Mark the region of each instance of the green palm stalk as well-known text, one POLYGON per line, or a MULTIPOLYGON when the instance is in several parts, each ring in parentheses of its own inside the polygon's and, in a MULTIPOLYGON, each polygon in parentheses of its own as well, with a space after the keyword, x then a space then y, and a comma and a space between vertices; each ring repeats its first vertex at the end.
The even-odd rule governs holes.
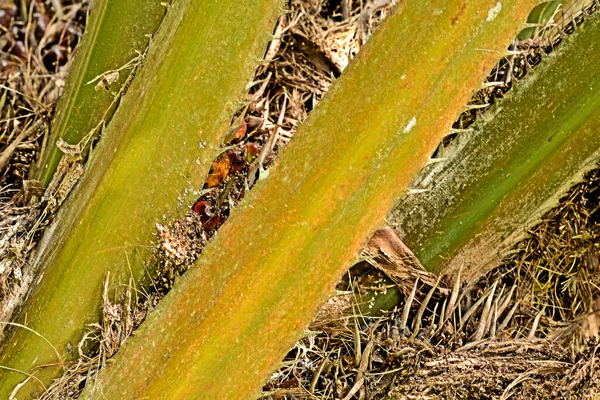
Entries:
POLYGON ((598 136, 600 121, 600 18, 594 14, 554 55, 548 57, 515 88, 512 94, 490 111, 490 117, 475 125, 473 130, 456 139, 458 150, 451 154, 443 164, 433 164, 414 181, 415 192, 404 197, 397 206, 391 218, 402 238, 428 269, 447 268, 450 273, 464 267, 466 277, 484 272, 498 263, 502 255, 534 225, 549 208, 557 204, 560 197, 600 159, 600 143, 598 136))

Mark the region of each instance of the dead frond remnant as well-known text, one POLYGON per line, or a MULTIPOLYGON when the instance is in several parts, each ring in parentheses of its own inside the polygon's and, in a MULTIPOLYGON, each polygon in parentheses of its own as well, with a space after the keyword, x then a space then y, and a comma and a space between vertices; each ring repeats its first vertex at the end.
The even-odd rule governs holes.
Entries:
POLYGON ((473 399, 509 398, 526 399, 545 399, 549 398, 572 399, 592 399, 597 392, 597 387, 600 382, 600 373, 588 369, 577 376, 573 372, 584 368, 596 359, 599 345, 595 342, 588 343, 587 353, 573 357, 572 353, 550 341, 504 340, 487 340, 477 347, 464 351, 460 350, 452 353, 438 352, 431 357, 424 358, 413 375, 398 383, 390 390, 389 395, 402 398, 413 396, 430 399, 466 398, 473 399))
POLYGON ((64 1, 58 10, 54 3, 34 1, 30 2, 19 2, 8 0, 0 3, 0 116, 0 226, 0 299, 4 299, 16 286, 23 284, 23 280, 33 279, 22 271, 35 244, 41 225, 43 187, 36 181, 27 180, 28 172, 37 158, 47 136, 48 123, 52 115, 54 104, 63 88, 66 74, 76 46, 82 33, 88 5, 86 1, 64 1))

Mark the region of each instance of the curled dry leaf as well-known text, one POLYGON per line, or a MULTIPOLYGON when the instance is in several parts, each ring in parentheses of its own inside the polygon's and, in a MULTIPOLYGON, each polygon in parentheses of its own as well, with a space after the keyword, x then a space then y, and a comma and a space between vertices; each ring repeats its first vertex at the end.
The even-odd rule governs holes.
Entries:
POLYGON ((230 144, 231 143, 236 143, 243 139, 246 135, 248 129, 248 125, 244 119, 241 119, 238 123, 233 126, 228 134, 223 142, 230 144))

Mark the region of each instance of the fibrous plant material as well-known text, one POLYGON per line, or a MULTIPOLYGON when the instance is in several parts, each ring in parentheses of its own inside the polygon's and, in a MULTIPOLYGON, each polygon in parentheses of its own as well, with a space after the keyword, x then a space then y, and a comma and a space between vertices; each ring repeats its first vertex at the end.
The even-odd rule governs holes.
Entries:
MULTIPOLYGON (((254 69, 276 18, 278 1, 255 0, 224 7, 223 3, 180 1, 171 6, 148 52, 144 66, 138 73, 91 158, 80 184, 56 217, 54 229, 47 232, 34 263, 44 264, 43 279, 28 298, 17 321, 23 322, 55 345, 65 361, 77 357, 76 348, 86 324, 97 321, 100 313, 101 291, 107 272, 113 271, 109 293, 125 293, 121 285, 133 277, 138 288, 146 273, 143 260, 148 258, 154 225, 169 213, 177 213, 178 202, 189 200, 208 172, 208 161, 213 159, 223 138, 228 132, 229 118, 244 90, 244 82, 254 69)), ((0 370, 0 396, 8 396, 19 381, 29 380, 20 390, 34 393, 43 389, 39 381, 17 372, 32 373, 42 382, 48 383, 65 367, 60 362, 45 368, 40 366, 56 361, 56 354, 47 344, 26 330, 14 329, 11 337, 6 340, 0 364, 13 370, 0 370)))
MULTIPOLYGON (((453 132, 460 132, 451 147, 440 152, 438 162, 431 163, 412 184, 413 192, 402 199, 390 219, 404 241, 428 269, 445 268, 456 272, 460 266, 465 266, 465 275, 472 278, 498 264, 503 253, 521 238, 527 229, 539 221, 543 213, 553 206, 572 184, 581 180, 585 172, 593 168, 600 155, 597 133, 600 102, 600 52, 598 46, 600 35, 600 24, 595 14, 574 33, 574 37, 553 56, 547 58, 500 102, 490 110, 487 117, 471 126, 455 127, 453 132)), ((525 54, 527 62, 533 62, 544 50, 520 49, 525 54)), ((583 9, 583 16, 593 13, 596 5, 583 9)), ((474 103, 473 109, 482 108, 474 103)))
MULTIPOLYGON (((356 55, 367 37, 390 12, 395 4, 391 1, 359 3, 355 2, 337 4, 324 1, 306 2, 298 0, 290 2, 288 12, 281 17, 274 32, 275 38, 268 48, 264 64, 259 67, 253 80, 255 84, 250 93, 252 103, 237 112, 231 123, 234 135, 226 139, 224 152, 214 162, 202 194, 185 217, 159 226, 160 243, 156 255, 160 266, 155 285, 162 294, 168 291, 177 275, 189 268, 218 228, 227 218, 256 180, 268 175, 268 169, 281 148, 289 141, 301 123, 331 85, 331 78, 346 67, 348 60, 356 55)), ((526 39, 519 40, 515 46, 520 49, 531 46, 530 41, 538 44, 526 52, 515 51, 496 66, 486 83, 495 83, 486 88, 484 96, 479 91, 468 104, 479 107, 465 111, 455 123, 456 128, 465 126, 491 106, 492 100, 504 96, 514 83, 513 75, 522 78, 525 68, 532 68, 527 62, 527 58, 539 58, 541 42, 550 50, 560 44, 561 37, 572 21, 581 21, 581 15, 589 8, 589 1, 567 7, 557 1, 538 5, 529 15, 527 28, 520 33, 519 37, 527 33, 526 39)), ((440 152, 448 146, 445 139, 440 152)))
MULTIPOLYGON (((159 227, 160 240, 156 260, 159 270, 146 294, 137 303, 118 305, 106 298, 104 318, 98 324, 92 324, 77 347, 78 360, 76 365, 68 367, 62 377, 54 381, 43 398, 78 396, 82 388, 82 384, 98 371, 132 331, 127 321, 134 321, 134 328, 140 323, 149 307, 153 307, 171 286, 175 276, 175 270, 182 272, 194 261, 206 242, 214 233, 214 227, 205 226, 200 210, 201 205, 215 216, 219 225, 225 221, 230 211, 244 195, 244 189, 253 185, 256 177, 265 175, 280 147, 287 143, 299 124, 314 107, 331 84, 332 77, 319 72, 297 43, 298 36, 311 38, 312 43, 318 43, 320 51, 312 47, 312 53, 326 54, 343 69, 349 58, 353 57, 379 21, 387 15, 394 2, 385 5, 354 4, 348 19, 339 22, 331 14, 336 13, 324 4, 312 4, 307 10, 303 1, 295 1, 290 4, 290 10, 282 16, 275 30, 276 37, 267 50, 267 58, 258 69, 250 93, 253 103, 242 109, 247 115, 237 115, 232 122, 232 127, 238 127, 242 116, 244 136, 234 142, 234 148, 227 139, 228 154, 240 155, 244 162, 241 170, 237 170, 237 164, 232 165, 224 181, 204 193, 185 217, 159 227), (114 309, 129 310, 130 316, 115 314, 114 309), (111 334, 116 325, 123 325, 119 330, 124 336, 111 334), (264 145, 272 144, 273 148, 264 145)), ((221 156, 214 163, 220 163, 221 156)))
POLYGON ((3 189, 1 206, 3 231, 0 241, 0 320, 7 321, 26 295, 31 284, 36 277, 36 271, 26 265, 37 241, 67 193, 56 195, 61 188, 50 183, 67 141, 75 145, 85 140, 82 151, 89 152, 91 144, 99 138, 101 128, 108 120, 133 73, 140 64, 151 36, 158 26, 166 9, 159 1, 148 2, 142 7, 135 3, 97 1, 87 30, 86 41, 76 49, 79 56, 71 69, 71 58, 79 39, 87 11, 87 2, 47 5, 42 2, 16 3, 9 1, 0 5, 5 31, 1 41, 7 52, 3 62, 3 127, 3 138, 8 141, 0 156, 3 189), (66 82, 67 89, 59 105, 55 107, 55 103, 65 84, 67 68, 71 71, 66 82), (48 125, 56 107, 57 111, 50 130, 48 125), (122 22, 131 19, 137 20, 134 25, 122 22), (58 138, 65 141, 63 147, 56 144, 58 138), (42 183, 36 179, 43 172, 42 183), (29 171, 37 164, 36 172, 29 171), (41 171, 40 164, 48 167, 41 171))
MULTIPOLYGON (((264 398, 352 398, 422 397, 435 399, 454 398, 554 398, 591 399, 597 397, 600 377, 592 367, 597 361, 598 303, 598 170, 593 170, 561 200, 560 206, 545 214, 542 220, 498 267, 471 283, 462 282, 460 276, 444 277, 430 298, 435 276, 425 277, 420 269, 406 270, 407 262, 394 263, 385 248, 374 251, 371 240, 366 254, 374 265, 391 277, 401 275, 404 279, 395 281, 396 291, 383 279, 364 282, 365 272, 354 278, 358 284, 346 286, 346 279, 337 288, 346 293, 333 299, 329 303, 345 305, 345 313, 325 305, 311 326, 313 333, 297 343, 284 360, 283 365, 272 377, 264 389, 264 398), (376 296, 369 304, 353 304, 346 299, 363 299, 379 285, 377 292, 401 294, 401 300, 384 306, 383 312, 373 309, 385 295, 376 296), (356 368, 359 358, 364 368, 356 368), (455 304, 459 307, 448 315, 455 304)), ((589 14, 587 6, 577 16, 589 14)), ((561 25, 570 31, 570 20, 561 25)))
MULTIPOLYGON (((428 166, 414 182, 433 186, 437 176, 444 168, 444 161, 460 159, 465 143, 472 139, 472 126, 485 126, 486 122, 493 118, 494 113, 502 112, 504 104, 502 98, 511 96, 513 88, 531 83, 533 79, 522 79, 528 74, 544 73, 531 71, 538 66, 547 64, 542 62, 542 57, 567 57, 556 53, 564 39, 577 30, 581 29, 581 25, 590 15, 595 13, 597 7, 594 1, 576 1, 568 7, 560 8, 558 2, 544 3, 534 9, 527 20, 535 27, 538 36, 526 35, 526 39, 520 39, 530 28, 523 30, 511 46, 510 54, 498 63, 487 78, 483 86, 470 101, 467 108, 454 123, 452 131, 440 144, 428 166), (550 14, 542 20, 545 25, 535 22, 541 19, 540 12, 550 14), (479 125, 473 125, 477 119, 479 125)), ((404 203, 404 198, 390 218, 390 222, 398 222, 393 214, 408 215, 408 218, 419 218, 418 207, 408 212, 401 207, 404 203)), ((455 200, 455 193, 460 193, 460 190, 447 190, 436 195, 443 201, 443 195, 447 197, 446 202, 450 203, 455 200)), ((576 219, 577 213, 573 212, 566 216, 576 224, 587 219, 584 213, 576 219)), ((409 200, 418 203, 418 195, 429 191, 426 189, 414 189, 412 194, 417 200, 409 200)), ((484 176, 490 171, 471 169, 470 173, 484 176)), ((566 246, 566 254, 578 253, 566 246)), ((584 164, 584 169, 593 167, 593 161, 586 168, 584 164)), ((480 153, 485 153, 485 149, 479 148, 480 153)), ((587 289, 579 294, 585 296, 587 289)), ((422 218, 414 223, 418 223, 427 218, 422 218)), ((565 40, 568 43, 578 39, 565 40)), ((475 137, 475 147, 479 143, 475 137)), ((593 284, 593 280, 584 281, 593 284)), ((425 217, 436 216, 434 213, 425 217)), ((472 271, 476 276, 478 271, 472 271)), ((577 260, 581 257, 574 255, 577 260)), ((547 238, 551 240, 552 234, 547 238)), ((553 193, 554 197, 559 196, 553 193)), ((520 244, 516 247, 520 249, 520 244)))
MULTIPOLYGON (((339 341, 330 337, 336 335, 340 326, 345 324, 340 322, 344 317, 343 311, 351 308, 352 300, 356 295, 362 298, 371 298, 373 292, 384 292, 393 290, 394 285, 381 279, 382 283, 378 285, 367 279, 367 282, 358 282, 365 287, 365 293, 348 294, 336 297, 326 304, 310 327, 312 331, 323 331, 327 336, 324 348, 317 350, 314 346, 320 341, 319 336, 312 336, 296 344, 295 348, 300 348, 306 350, 307 359, 293 364, 293 367, 286 367, 275 375, 269 383, 269 387, 273 389, 271 395, 276 398, 284 396, 289 396, 293 393, 295 397, 303 398, 321 397, 325 398, 332 397, 325 394, 319 393, 319 386, 313 376, 318 368, 318 360, 313 359, 323 353, 334 353, 351 349, 353 345, 344 340, 339 341), (317 388, 315 390, 309 391, 309 387, 317 388), (304 388, 299 387, 295 385, 304 385, 304 388), (340 348, 336 349, 337 344, 340 348)), ((293 46, 288 46, 288 36, 284 35, 281 39, 282 47, 274 60, 258 70, 275 71, 275 79, 271 79, 267 84, 263 95, 265 100, 256 101, 260 113, 251 115, 264 116, 265 112, 273 118, 272 123, 276 122, 282 111, 285 113, 285 121, 295 121, 293 110, 287 105, 287 109, 280 111, 278 107, 284 102, 273 101, 273 97, 283 96, 295 89, 310 91, 311 86, 304 84, 307 78, 318 76, 318 74, 311 74, 311 63, 295 64, 285 59, 298 60, 304 55, 293 46), (299 73, 294 73, 294 81, 286 82, 280 86, 278 76, 282 76, 283 71, 279 72, 279 68, 289 67, 290 65, 299 67, 299 73), (283 60, 279 65, 278 60, 283 60), (302 74, 307 70, 307 75, 302 74)), ((502 385, 495 381, 486 381, 486 379, 494 378, 494 374, 486 370, 484 366, 493 366, 483 359, 471 357, 464 351, 462 356, 468 363, 472 363, 473 368, 482 368, 482 374, 478 375, 476 369, 470 369, 468 374, 462 369, 460 375, 451 373, 439 378, 440 390, 444 388, 451 388, 456 393, 467 390, 462 394, 474 396, 473 390, 479 391, 482 384, 491 389, 490 393, 498 390, 503 391, 502 385), (465 375, 473 378, 469 383, 464 380, 465 375), (479 385, 472 385, 473 381, 479 385)), ((111 354, 114 350, 114 346, 119 346, 120 339, 115 340, 109 329, 103 329, 99 327, 94 329, 93 333, 99 335, 98 340, 104 345, 113 349, 101 352, 100 357, 92 360, 83 354, 80 362, 77 366, 70 368, 70 375, 66 375, 64 381, 57 381, 49 395, 60 393, 65 390, 65 382, 71 383, 68 387, 75 388, 75 392, 80 392, 77 388, 80 382, 90 377, 90 369, 92 373, 102 364, 107 354, 111 354)), ((162 233, 164 246, 171 246, 173 243, 179 245, 183 244, 192 246, 198 252, 205 242, 186 239, 190 233, 190 226, 196 225, 200 228, 201 222, 195 222, 195 214, 192 210, 186 220, 180 220, 173 223, 169 230, 169 234, 162 233), (171 233, 179 236, 172 238, 171 233)), ((369 388, 367 393, 372 394, 376 392, 381 395, 391 389, 385 385, 388 380, 380 381, 381 376, 394 377, 394 365, 386 363, 382 364, 381 352, 375 357, 377 361, 371 366, 366 375, 374 374, 381 374, 368 379, 365 383, 369 388)), ((542 353, 530 353, 531 357, 519 357, 515 349, 532 347, 532 343, 525 341, 513 342, 506 346, 511 348, 503 352, 505 359, 511 360, 509 364, 514 364, 516 368, 521 368, 528 363, 543 360, 549 364, 556 363, 565 364, 550 357, 546 360, 542 353), (520 366, 518 362, 524 362, 520 366)), ((314 10, 316 14, 307 13, 303 8, 302 3, 292 5, 291 21, 303 21, 304 17, 308 23, 303 23, 301 29, 307 29, 304 25, 312 26, 311 23, 329 28, 334 32, 339 32, 340 27, 330 20, 326 22, 321 20, 322 16, 322 7, 314 10), (301 16, 297 19, 296 13, 300 12, 301 16), (298 9, 303 11, 294 11, 298 9)), ((402 276, 402 282, 415 282, 410 280, 410 276, 419 276, 424 281, 435 282, 435 277, 429 276, 417 270, 403 271, 397 268, 390 270, 390 260, 387 256, 384 260, 374 263, 383 270, 397 277, 402 276)), ((542 396, 551 395, 544 389, 550 386, 545 384, 548 380, 548 375, 538 373, 533 377, 536 379, 528 379, 528 388, 536 388, 542 396)), ((524 327, 530 327, 537 312, 527 307, 521 307, 514 317, 524 327)), ((263 134, 262 129, 258 133, 252 130, 250 138, 246 138, 240 142, 237 142, 238 146, 243 148, 248 143, 252 143, 263 134)), ((349 387, 345 382, 335 389, 342 392, 355 388, 352 384, 352 375, 346 374, 344 380, 350 381, 349 387)), ((368 302, 367 304, 359 304, 357 309, 364 309, 373 312, 382 304, 368 302)), ((234 191, 229 191, 229 205, 236 204, 239 194, 234 191)), ((412 283, 403 285, 400 291, 407 297, 413 288, 412 283)), ((361 331, 368 331, 369 324, 375 320, 369 315, 364 319, 367 324, 361 324, 361 331)), ((538 343, 534 348, 545 349, 556 348, 553 343, 546 343, 542 345, 538 343)), ((579 364, 593 362, 593 358, 581 357, 579 364)), ((394 305, 398 305, 396 296, 392 298, 388 296, 378 296, 374 299, 388 298, 394 301, 394 305)), ((181 258, 175 257, 170 259, 166 253, 167 262, 178 263, 181 258)), ((339 24, 343 26, 349 26, 345 29, 352 32, 352 21, 339 24)), ((215 198, 222 197, 222 188, 214 188, 216 194, 215 198)), ((293 133, 295 129, 296 123, 286 128, 286 132, 293 133)), ((547 331, 542 325, 547 319, 542 319, 540 323, 540 334, 547 331)), ((107 302, 105 309, 112 310, 118 306, 107 302)), ((447 347, 438 344, 435 350, 445 352, 447 347)), ((360 9, 354 9, 351 14, 359 15, 364 11, 360 9)), ((186 253, 186 262, 196 257, 192 254, 186 253)), ((421 301, 418 294, 421 293, 422 299, 427 293, 417 292, 416 303, 421 301)), ((418 368, 426 374, 433 371, 420 366, 418 368)), ((519 71, 519 59, 514 61, 515 71, 519 71)), ((503 374, 506 384, 511 382, 510 376, 503 374)), ((155 297, 147 299, 147 304, 154 304, 155 297)), ((327 381, 328 378, 317 373, 317 378, 327 381)), ((526 300, 517 295, 521 304, 527 304, 526 300)), ((560 385, 563 381, 550 381, 552 385, 560 385)), ((590 389, 594 386, 587 380, 584 384, 590 389)), ((339 47, 341 43, 333 41, 333 47, 339 47)), ((90 333, 85 340, 90 341, 94 339, 90 333)), ((331 372, 331 365, 325 365, 325 370, 331 372)), ((388 304, 384 304, 383 309, 393 309, 388 304)), ((363 273, 358 278, 359 280, 368 275, 363 273)), ((205 235, 212 235, 212 231, 205 231, 205 235)), ((418 314, 416 307, 411 317, 418 314)), ((408 393, 419 393, 415 388, 408 393)), ((513 389, 520 390, 520 386, 516 384, 513 389)), ((329 37, 325 28, 321 32, 325 32, 325 37, 329 37)), ((354 332, 350 332, 350 339, 354 338, 354 332)), ((259 78, 253 79, 256 81, 268 75, 265 74, 259 78)), ((473 294, 473 304, 477 299, 475 294, 473 294)), ((247 177, 247 170, 243 170, 243 175, 247 177)), ((361 337, 367 337, 367 333, 361 333, 361 337)), ((352 355, 346 355, 343 359, 349 359, 352 355)), ((125 316, 121 316, 122 321, 128 320, 125 316)), ((292 351, 291 358, 295 357, 296 353, 292 351)), ((384 255, 390 252, 386 251, 379 252, 384 255)), ((555 350, 553 352, 543 354, 558 354, 555 350)), ((270 125, 265 124, 264 128, 269 129, 270 125)), ((572 253, 564 253, 565 258, 572 253)), ((132 316, 130 320, 140 320, 132 316)), ((227 188, 225 182, 220 186, 227 188)), ((224 209, 226 213, 221 215, 228 215, 228 210, 224 209)), ((442 293, 449 290, 441 288, 442 293)), ((409 386, 404 384, 405 392, 409 386)), ((316 98, 320 99, 320 94, 316 94, 316 98)), ((287 141, 287 136, 280 139, 287 141)), ((563 352, 562 348, 557 348, 561 353, 563 352)), ((289 32, 284 26, 283 31, 289 32)), ((574 213, 581 212, 578 208, 574 213)), ((285 25, 285 15, 282 19, 285 25)), ((425 328, 430 329, 425 322, 425 328)), ((124 322, 117 322, 117 325, 122 324, 124 322)), ((325 87, 329 86, 325 80, 325 87)), ((232 172, 229 176, 236 176, 232 172)), ((325 49, 332 48, 326 45, 325 49)), ((141 313, 145 315, 144 308, 141 313)), ((502 346, 499 342, 496 346, 502 346)), ((376 260, 381 257, 377 255, 376 260)), ((528 291, 524 289, 523 294, 528 291)), ((524 329, 525 334, 529 333, 524 329)), ((265 163, 266 168, 269 163, 265 163)), ((403 303, 399 303, 400 308, 403 303)))
MULTIPOLYGON (((95 388, 109 398, 119 396, 180 397, 184 395, 211 398, 248 396, 255 389, 290 344, 290 334, 298 332, 330 290, 339 273, 355 255, 365 236, 379 224, 395 198, 405 190, 413 175, 427 160, 439 140, 444 125, 450 126, 458 108, 469 98, 471 85, 475 86, 495 60, 494 51, 504 50, 511 39, 499 37, 499 31, 515 34, 520 22, 536 2, 489 2, 465 5, 464 11, 455 3, 434 3, 424 7, 418 1, 399 4, 396 15, 391 16, 356 59, 354 63, 300 131, 266 181, 258 184, 207 248, 196 269, 190 270, 144 323, 138 332, 118 354, 113 364, 102 372, 95 388), (369 90, 359 101, 343 91, 352 88, 352 93, 369 90), (336 155, 326 168, 318 168, 327 153, 336 155), (144 346, 152 336, 153 347, 144 346), (409 31, 412 39, 410 43, 405 39, 409 31)), ((84 398, 93 397, 92 392, 84 392, 84 398)))
POLYGON ((48 4, 41 2, 23 2, 7 0, 0 3, 0 48, 1 52, 0 87, 0 109, 2 117, 0 124, 0 185, 16 191, 21 180, 25 179, 30 165, 35 158, 45 137, 43 129, 31 129, 34 121, 40 120, 46 125, 64 84, 67 69, 80 36, 87 8, 87 2, 64 1, 59 12, 48 4), (15 142, 17 145, 11 153, 7 151, 15 142), (29 135, 23 135, 29 128, 29 135))
POLYGON ((600 337, 600 320, 598 315, 600 292, 600 271, 598 261, 600 257, 600 239, 599 209, 600 198, 599 179, 600 169, 597 168, 585 177, 584 182, 573 187, 566 196, 561 199, 560 205, 544 215, 541 222, 528 232, 527 238, 519 242, 499 266, 480 279, 482 283, 497 280, 516 287, 516 296, 520 299, 522 312, 517 317, 518 325, 527 326, 526 321, 537 315, 541 316, 538 327, 540 335, 551 338, 576 351, 583 346, 588 338, 600 337))
POLYGON ((375 4, 354 2, 347 19, 337 19, 337 11, 325 2, 311 3, 309 7, 304 1, 294 0, 289 3, 289 9, 279 19, 274 31, 274 37, 267 49, 265 59, 257 69, 249 95, 251 103, 242 107, 234 116, 231 123, 232 137, 225 138, 224 152, 215 159, 201 195, 192 205, 185 216, 165 224, 158 224, 158 243, 152 262, 158 266, 152 285, 142 297, 132 304, 106 299, 104 307, 106 317, 89 327, 77 348, 79 355, 77 363, 66 369, 63 375, 52 383, 43 398, 78 396, 84 384, 94 377, 132 332, 132 320, 134 330, 146 315, 171 288, 177 276, 189 268, 201 252, 204 246, 214 235, 243 197, 247 189, 252 188, 257 179, 264 178, 278 153, 292 137, 299 125, 314 108, 331 85, 333 77, 320 72, 308 57, 315 52, 343 70, 350 58, 354 57, 369 36, 395 5, 393 1, 375 4), (311 53, 307 55, 304 48, 297 43, 298 37, 311 38, 311 53), (110 334, 116 329, 124 335, 110 334))
MULTIPOLYGON (((110 322, 107 324, 103 323, 101 328, 100 326, 94 328, 94 333, 99 335, 98 339, 102 345, 103 349, 101 352, 101 362, 97 359, 88 359, 86 355, 90 353, 88 352, 82 353, 81 363, 74 367, 69 368, 74 370, 79 373, 79 380, 74 381, 70 383, 69 388, 75 388, 75 391, 68 394, 69 398, 74 394, 80 391, 76 389, 80 386, 81 381, 87 378, 90 368, 93 372, 99 365, 101 365, 106 356, 112 354, 114 351, 114 347, 120 345, 121 340, 119 337, 115 338, 111 333, 111 329, 121 329, 121 324, 122 326, 127 319, 126 314, 120 315, 120 312, 114 312, 114 308, 118 308, 121 306, 113 305, 108 300, 105 310, 105 321, 111 320, 113 324, 116 324, 117 328, 111 328, 110 322), (104 349, 105 345, 108 348, 104 349), (123 319, 120 322, 119 319, 123 319)), ((295 370, 294 375, 303 368, 307 371, 303 371, 303 373, 307 372, 306 373, 309 378, 314 370, 311 366, 312 362, 301 363, 302 365, 295 370)), ((47 394, 48 398, 52 398, 59 393, 63 394, 67 393, 66 390, 63 392, 65 386, 60 386, 61 382, 56 382, 60 385, 55 386, 52 391, 47 394)), ((276 122, 277 117, 281 114, 278 110, 274 110, 273 104, 276 108, 279 104, 279 102, 271 102, 270 114, 274 116, 275 120, 272 122, 276 122)), ((448 380, 444 382, 447 387, 462 383, 455 381, 456 376, 450 375, 448 380)), ((296 397, 302 398, 304 394, 307 397, 312 396, 305 390, 300 389, 296 395, 296 397)), ((285 120, 286 122, 294 119, 292 115, 289 115, 289 104, 288 106, 288 110, 284 110, 286 115, 285 120)), ((322 326, 314 324, 310 328, 314 330, 318 329, 322 329, 322 326)), ((294 384, 289 381, 280 387, 288 387, 294 384)), ((87 336, 84 342, 86 343, 95 339, 89 336, 87 336)), ((131 321, 139 321, 139 315, 136 317, 130 317, 131 321)), ((266 102, 262 102, 262 108, 266 103, 267 107, 267 112, 269 109, 268 105, 269 103, 268 99, 266 102)), ((133 313, 136 311, 127 309, 122 312, 129 312, 133 313)), ((306 65, 306 64, 302 66, 310 70, 310 64, 306 65)), ((296 129, 292 126, 293 127, 286 132, 292 132, 296 129)), ((301 84, 298 83, 300 90, 304 88, 301 84)), ((474 375, 474 371, 470 371, 469 376, 474 375)), ((334 24, 333 29, 335 33, 337 30, 334 24)), ((148 303, 151 303, 155 300, 149 299, 148 303)), ((190 213, 191 217, 194 217, 194 212, 190 213)), ((283 136, 282 140, 286 140, 288 138, 283 136)), ((538 376, 545 378, 543 375, 538 374, 538 376)), ((313 17, 309 17, 308 20, 311 21, 313 17)), ((569 253, 565 253, 564 256, 567 257, 569 253)), ((543 247, 543 242, 538 245, 543 247)), ((286 42, 284 37, 283 44, 287 43, 286 42)), ((285 394, 285 390, 281 390, 280 395, 282 391, 285 394)), ((531 325, 524 322, 524 325, 531 325)), ((316 97, 317 99, 321 96, 317 95, 316 97)), ((331 349, 329 346, 327 349, 327 351, 331 349)), ((463 386, 467 386, 463 381, 463 386)), ((374 387, 373 383, 371 383, 371 387, 374 387)), ((269 84, 267 91, 269 93, 269 84)), ((489 365, 484 363, 480 365, 489 365)), ((391 376, 391 374, 386 374, 387 376, 391 376)), ((299 55, 297 54, 294 56, 299 57, 299 55)), ((383 288, 379 290, 387 290, 383 288)), ((294 392, 293 388, 290 392, 294 392)), ((276 89, 281 91, 281 88, 276 89)), ((267 98, 272 97, 267 95, 267 98)), ((575 243, 579 242, 576 239, 575 243)), ((326 26, 331 24, 329 22, 326 26)), ((552 362, 551 359, 547 361, 552 362)), ((130 330, 124 329, 129 332, 130 330)), ((294 55, 292 52, 292 58, 294 55)), ((532 248, 528 246, 528 249, 532 248)), ((266 67, 262 69, 267 69, 266 67)), ((410 288, 408 290, 410 293, 410 288)), ((352 296, 350 294, 350 299, 352 296)), ((442 386, 444 383, 442 381, 442 386)), ((535 258, 535 255, 532 256, 535 258)), ((308 384, 305 386, 308 387, 308 384)), ((262 115, 262 113, 258 115, 262 115)), ((575 228, 576 230, 579 228, 575 228)))
MULTIPOLYGON (((135 300, 135 288, 132 281, 128 285, 123 301, 116 302, 112 300, 109 291, 110 276, 107 276, 102 295, 103 306, 101 321, 89 325, 84 336, 76 347, 78 359, 69 365, 62 376, 54 380, 48 388, 39 398, 40 400, 75 399, 79 397, 87 381, 94 376, 119 349, 126 340, 146 317, 148 309, 140 306, 135 300)), ((151 298, 146 298, 145 305, 149 307, 155 304, 151 298)))
POLYGON ((59 139, 74 145, 81 142, 87 135, 97 139, 103 126, 109 122, 121 96, 125 92, 131 76, 140 65, 150 40, 158 28, 165 14, 167 5, 159 0, 143 1, 128 0, 115 2, 105 0, 95 0, 82 42, 77 51, 77 56, 68 78, 65 91, 57 107, 55 116, 34 176, 41 181, 45 187, 49 185, 55 173, 63 153, 56 144, 59 139))
MULTIPOLYGON (((598 361, 600 346, 597 342, 591 342, 585 352, 574 356, 570 350, 559 347, 551 341, 505 340, 488 340, 470 349, 455 352, 450 355, 437 349, 413 366, 418 369, 414 375, 398 382, 388 393, 393 397, 421 396, 425 392, 428 399, 466 398, 473 399, 511 398, 518 399, 596 399, 600 382, 600 375, 594 366, 598 361)), ((424 347, 423 351, 430 350, 424 347)))
POLYGON ((263 390, 263 399, 302 399, 363 398, 367 399, 408 398, 446 399, 451 398, 490 399, 496 398, 543 399, 549 398, 592 399, 597 393, 600 376, 592 366, 598 361, 598 343, 591 341, 583 352, 576 354, 550 340, 491 338, 479 341, 475 346, 453 346, 448 343, 433 344, 426 333, 417 337, 408 337, 398 332, 399 313, 389 313, 380 318, 356 317, 361 322, 326 329, 297 343, 284 362, 284 366, 274 374, 263 390))

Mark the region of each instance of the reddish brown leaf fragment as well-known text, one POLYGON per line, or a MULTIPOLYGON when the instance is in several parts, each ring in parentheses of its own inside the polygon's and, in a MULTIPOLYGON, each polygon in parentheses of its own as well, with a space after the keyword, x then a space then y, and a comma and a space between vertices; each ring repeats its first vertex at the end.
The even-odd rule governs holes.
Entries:
POLYGON ((227 157, 229 158, 231 167, 231 172, 238 172, 244 167, 245 163, 244 157, 242 152, 238 150, 229 150, 231 151, 227 152, 227 157))
POLYGON ((211 204, 207 201, 198 201, 197 203, 193 205, 192 209, 195 213, 199 214, 202 222, 204 222, 213 216, 212 208, 211 204))
POLYGON ((209 219, 202 225, 204 229, 208 231, 216 229, 219 225, 221 221, 221 217, 218 213, 213 216, 213 217, 209 219))
POLYGON ((202 200, 197 202, 192 208, 195 213, 199 214, 202 225, 205 230, 210 230, 214 229, 220 224, 221 218, 218 212, 216 214, 213 210, 213 206, 207 201, 202 200))
POLYGON ((230 158, 225 155, 221 155, 213 162, 208 176, 206 180, 206 187, 211 188, 217 186, 226 179, 231 169, 231 163, 230 158))

